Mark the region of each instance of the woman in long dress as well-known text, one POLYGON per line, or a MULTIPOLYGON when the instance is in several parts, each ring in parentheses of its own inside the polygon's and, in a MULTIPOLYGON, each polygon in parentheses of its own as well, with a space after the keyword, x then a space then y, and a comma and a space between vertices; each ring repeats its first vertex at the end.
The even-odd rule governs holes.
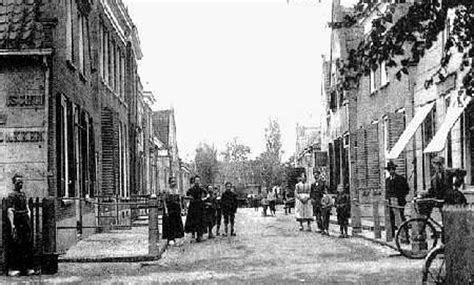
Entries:
POLYGON ((195 175, 194 179, 194 183, 193 187, 188 190, 186 194, 190 201, 187 215, 185 225, 185 233, 192 233, 196 238, 196 242, 200 242, 202 240, 202 236, 205 230, 204 217, 204 204, 202 199, 207 194, 205 190, 201 187, 200 177, 195 175))
POLYGON ((180 196, 178 193, 177 185, 175 177, 169 177, 169 189, 164 193, 165 209, 165 214, 163 218, 163 239, 167 239, 169 244, 172 245, 174 244, 176 238, 180 238, 184 237, 184 232, 183 225, 181 217, 181 213, 180 196))
POLYGON ((313 211, 312 200, 310 199, 311 185, 308 183, 306 183, 306 178, 304 174, 298 178, 299 182, 295 187, 295 207, 296 219, 300 224, 299 230, 303 232, 303 223, 307 221, 307 231, 311 231, 311 223, 313 220, 313 211))

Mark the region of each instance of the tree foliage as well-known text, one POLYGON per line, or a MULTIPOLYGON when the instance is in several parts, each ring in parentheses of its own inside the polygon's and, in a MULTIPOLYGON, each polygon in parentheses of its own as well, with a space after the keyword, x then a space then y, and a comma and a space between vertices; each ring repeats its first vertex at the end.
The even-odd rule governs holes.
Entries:
MULTIPOLYGON (((472 47, 474 40, 474 0, 446 0, 441 4, 439 0, 428 0, 421 3, 416 3, 409 7, 408 12, 395 23, 393 21, 397 3, 390 5, 386 12, 372 21, 372 28, 367 39, 363 40, 356 49, 350 50, 347 60, 338 63, 338 69, 342 79, 339 85, 340 89, 351 89, 357 85, 361 76, 367 76, 371 70, 375 70, 382 61, 386 61, 386 66, 392 68, 398 68, 396 75, 397 79, 401 81, 402 76, 408 74, 408 67, 419 62, 420 58, 424 56, 426 51, 432 47, 440 34, 446 27, 448 13, 449 9, 455 9, 455 16, 452 29, 446 41, 439 69, 425 84, 426 89, 436 81, 443 81, 446 76, 446 68, 454 52, 463 54, 463 61, 459 69, 463 71, 468 69, 463 78, 463 86, 468 95, 472 95, 474 88, 474 60, 474 51, 472 47)), ((357 6, 363 6, 362 1, 357 6)), ((371 9, 370 4, 367 10, 371 9)))
POLYGON ((250 147, 243 144, 238 141, 240 140, 236 137, 231 141, 226 144, 226 149, 222 154, 224 158, 224 161, 231 162, 239 162, 248 160, 248 156, 249 156, 251 150, 250 147))
POLYGON ((282 149, 281 136, 281 132, 279 124, 277 120, 270 119, 267 128, 265 128, 265 150, 256 160, 258 161, 256 162, 261 168, 261 175, 263 182, 267 188, 273 185, 277 184, 281 184, 283 180, 283 168, 281 162, 282 149))
POLYGON ((217 149, 213 146, 211 146, 205 143, 201 143, 196 150, 195 160, 194 161, 195 167, 195 171, 201 178, 202 183, 207 185, 214 184, 217 176, 219 172, 218 160, 217 155, 217 149))

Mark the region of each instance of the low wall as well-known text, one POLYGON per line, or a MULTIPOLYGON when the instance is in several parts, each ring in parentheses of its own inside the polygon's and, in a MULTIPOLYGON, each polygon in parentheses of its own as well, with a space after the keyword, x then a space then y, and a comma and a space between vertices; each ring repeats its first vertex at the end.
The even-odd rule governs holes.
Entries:
POLYGON ((469 206, 447 206, 443 208, 443 223, 445 228, 446 242, 445 240, 446 251, 445 253, 447 280, 446 284, 470 284, 474 283, 474 204, 469 206))

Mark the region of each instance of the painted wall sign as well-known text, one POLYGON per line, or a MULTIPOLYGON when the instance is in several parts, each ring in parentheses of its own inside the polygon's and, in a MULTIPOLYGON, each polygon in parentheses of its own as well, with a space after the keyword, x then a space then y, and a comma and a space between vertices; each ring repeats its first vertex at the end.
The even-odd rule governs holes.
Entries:
POLYGON ((6 133, 0 132, 0 143, 32 143, 43 142, 44 140, 43 135, 43 131, 12 131, 14 132, 10 132, 6 133))
POLYGON ((30 107, 43 106, 44 104, 44 95, 37 95, 39 94, 32 95, 28 95, 12 94, 14 95, 9 95, 7 98, 7 106, 10 107, 30 107))

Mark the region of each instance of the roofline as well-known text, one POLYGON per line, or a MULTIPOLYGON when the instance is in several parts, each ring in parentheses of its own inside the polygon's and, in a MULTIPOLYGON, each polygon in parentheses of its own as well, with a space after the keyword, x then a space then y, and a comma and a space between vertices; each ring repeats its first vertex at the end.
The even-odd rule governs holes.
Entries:
POLYGON ((29 56, 46 55, 50 55, 54 52, 52 48, 48 48, 46 49, 24 49, 20 50, 16 49, 15 50, 9 49, 0 49, 0 56, 29 56))

